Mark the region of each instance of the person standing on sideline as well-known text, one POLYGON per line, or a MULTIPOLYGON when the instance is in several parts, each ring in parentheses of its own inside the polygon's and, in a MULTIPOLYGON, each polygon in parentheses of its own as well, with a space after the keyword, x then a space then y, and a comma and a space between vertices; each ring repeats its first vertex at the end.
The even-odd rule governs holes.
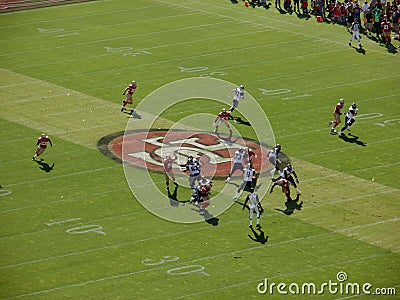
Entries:
POLYGON ((383 21, 381 23, 381 27, 382 31, 383 41, 387 48, 391 41, 391 25, 387 18, 387 15, 384 15, 383 21))
MULTIPOLYGON (((230 114, 236 109, 239 104, 240 100, 243 100, 244 98, 244 85, 240 85, 240 86, 232 90, 230 94, 234 94, 233 103, 229 110, 229 112, 230 114)), ((230 119, 234 119, 232 118, 234 117, 230 116, 230 119)))
MULTIPOLYGON (((124 100, 122 105, 121 112, 124 112, 125 109, 127 104, 131 104, 133 103, 132 96, 134 92, 135 92, 137 87, 136 82, 137 81, 132 81, 130 85, 125 88, 122 94, 126 96, 126 100, 124 100)), ((133 109, 132 112, 134 111, 133 109)))
POLYGON ((331 121, 329 121, 328 125, 331 126, 332 126, 331 131, 333 133, 335 133, 335 127, 337 127, 341 122, 340 116, 342 115, 341 110, 344 106, 344 99, 340 99, 339 103, 336 104, 335 108, 333 113, 334 117, 335 120, 331 121), (333 123, 333 127, 332 125, 333 123))
POLYGON ((356 116, 358 112, 358 109, 355 102, 349 108, 347 113, 345 117, 345 124, 338 134, 340 138, 343 134, 343 132, 346 128, 349 132, 350 131, 350 127, 355 121, 354 117, 356 116))
POLYGON ((365 16, 365 33, 367 36, 370 32, 372 35, 373 31, 373 26, 374 18, 372 13, 371 10, 368 10, 365 16))
POLYGON ((363 12, 363 16, 364 24, 365 26, 365 21, 367 12, 370 10, 370 4, 369 6, 368 1, 365 1, 361 8, 362 12, 363 12))
POLYGON ((351 42, 355 37, 357 39, 360 50, 362 47, 360 39, 360 27, 357 18, 354 18, 354 20, 351 25, 351 29, 352 35, 349 42, 349 46, 352 46, 351 42))
POLYGON ((372 10, 372 14, 374 19, 373 26, 376 36, 378 40, 381 40, 381 22, 382 10, 379 5, 375 5, 375 6, 372 10))
POLYGON ((261 228, 260 221, 260 215, 261 215, 260 211, 258 207, 260 204, 258 195, 254 193, 254 188, 252 188, 250 189, 250 193, 246 198, 242 209, 243 211, 248 201, 249 203, 249 209, 250 213, 249 220, 249 227, 252 227, 252 222, 254 211, 256 212, 257 216, 256 226, 257 228, 261 228))
POLYGON ((37 148, 35 154, 32 158, 32 160, 37 160, 35 159, 45 151, 47 147, 47 143, 50 143, 51 147, 53 146, 52 143, 51 139, 44 133, 43 132, 39 138, 38 137, 37 144, 36 142, 37 148))

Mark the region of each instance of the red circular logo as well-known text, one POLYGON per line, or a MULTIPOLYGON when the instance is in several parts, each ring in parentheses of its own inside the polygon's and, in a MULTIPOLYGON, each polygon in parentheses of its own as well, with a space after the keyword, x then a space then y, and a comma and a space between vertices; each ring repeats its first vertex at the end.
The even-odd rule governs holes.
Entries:
POLYGON ((232 159, 236 151, 241 148, 246 147, 253 151, 257 158, 252 158, 253 166, 256 170, 264 169, 266 166, 271 167, 266 158, 269 150, 266 146, 261 145, 256 141, 244 138, 238 138, 230 140, 222 139, 215 135, 210 133, 197 133, 181 130, 152 130, 148 132, 138 131, 116 133, 101 139, 98 144, 99 149, 105 154, 116 160, 123 161, 137 167, 149 169, 160 172, 163 172, 163 160, 168 154, 172 157, 176 155, 178 159, 172 168, 179 170, 179 166, 186 163, 187 157, 192 156, 200 161, 202 166, 202 175, 210 177, 226 177, 232 166, 232 159))

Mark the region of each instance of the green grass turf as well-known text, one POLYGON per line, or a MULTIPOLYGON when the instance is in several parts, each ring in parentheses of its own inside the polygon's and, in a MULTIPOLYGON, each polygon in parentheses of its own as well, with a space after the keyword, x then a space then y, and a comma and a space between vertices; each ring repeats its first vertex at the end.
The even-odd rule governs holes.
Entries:
MULTIPOLYGON (((275 9, 245 8, 241 0, 235 5, 228 1, 133 1, 112 0, 93 2, 2 14, 0 20, 0 154, 0 192, 9 194, 1 197, 1 231, 0 298, 55 299, 185 299, 314 298, 308 295, 257 294, 257 285, 266 278, 277 284, 313 282, 318 286, 330 280, 335 281, 337 272, 346 271, 349 282, 370 283, 376 288, 396 288, 399 295, 399 153, 399 57, 364 36, 362 40, 366 53, 362 54, 347 45, 350 37, 344 27, 297 18, 295 14, 279 14, 275 9), (210 76, 238 84, 242 83, 263 109, 272 125, 276 140, 294 163, 301 181, 303 207, 289 216, 284 214, 284 196, 278 189, 262 201, 265 211, 261 219, 263 235, 256 236, 248 227, 248 214, 238 203, 211 221, 185 225, 163 220, 146 211, 134 197, 128 187, 122 166, 99 152, 96 146, 100 138, 125 129, 128 118, 119 112, 123 89, 134 78, 138 83, 135 105, 155 89, 173 81, 196 76, 210 76), (326 123, 332 118, 332 109, 340 97, 345 99, 347 108, 353 100, 359 105, 359 115, 352 129, 355 136, 347 142, 330 133, 326 123), (42 132, 49 134, 55 145, 43 154, 42 165, 31 161, 37 136, 42 132)), ((164 112, 157 123, 166 127, 194 113, 218 113, 222 104, 209 100, 193 99, 173 106, 164 112)), ((245 137, 254 138, 253 130, 247 126, 231 124, 245 137)), ((151 173, 156 186, 165 194, 163 174, 151 173)), ((399 296, 358 295, 356 299, 395 299, 399 296)), ((351 295, 332 294, 325 290, 324 299, 344 298, 351 295)), ((178 194, 180 199, 188 199, 189 189, 181 187, 178 194)), ((217 192, 225 183, 216 180, 213 191, 217 192)), ((268 185, 270 178, 262 177, 261 182, 268 185)))

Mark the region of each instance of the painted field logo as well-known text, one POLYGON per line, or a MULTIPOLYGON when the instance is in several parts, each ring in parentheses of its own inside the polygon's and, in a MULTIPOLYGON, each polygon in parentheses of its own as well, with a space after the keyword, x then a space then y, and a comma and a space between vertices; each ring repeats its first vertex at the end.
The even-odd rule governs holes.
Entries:
POLYGON ((226 177, 230 170, 232 165, 232 158, 237 150, 246 146, 257 155, 253 165, 256 170, 264 169, 267 165, 266 155, 269 150, 266 146, 260 145, 258 142, 240 137, 233 140, 228 140, 222 139, 213 134, 203 132, 197 133, 181 130, 153 130, 146 133, 138 131, 126 132, 124 137, 122 132, 105 137, 100 140, 98 144, 99 149, 106 155, 134 166, 159 172, 163 172, 163 160, 168 154, 172 157, 177 156, 177 160, 174 165, 175 171, 179 171, 179 165, 185 164, 189 155, 199 159, 202 165, 202 175, 209 177, 226 177))

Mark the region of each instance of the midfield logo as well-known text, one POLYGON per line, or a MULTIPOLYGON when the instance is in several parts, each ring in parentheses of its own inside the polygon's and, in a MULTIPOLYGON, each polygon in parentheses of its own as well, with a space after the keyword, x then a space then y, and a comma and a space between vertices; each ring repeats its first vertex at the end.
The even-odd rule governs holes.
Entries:
POLYGON ((227 176, 232 166, 232 158, 237 150, 244 147, 248 147, 255 152, 257 158, 253 160, 253 165, 256 170, 260 170, 262 162, 263 166, 267 165, 266 159, 266 155, 269 149, 252 140, 241 138, 233 139, 230 141, 218 138, 216 135, 209 133, 196 133, 188 131, 178 130, 155 130, 147 133, 139 132, 121 133, 102 138, 97 145, 100 151, 114 159, 119 160, 137 167, 150 169, 161 172, 163 171, 163 159, 167 154, 172 157, 177 156, 177 159, 173 166, 175 171, 179 171, 179 165, 185 164, 188 156, 192 156, 200 160, 202 167, 202 175, 207 176, 227 176))

